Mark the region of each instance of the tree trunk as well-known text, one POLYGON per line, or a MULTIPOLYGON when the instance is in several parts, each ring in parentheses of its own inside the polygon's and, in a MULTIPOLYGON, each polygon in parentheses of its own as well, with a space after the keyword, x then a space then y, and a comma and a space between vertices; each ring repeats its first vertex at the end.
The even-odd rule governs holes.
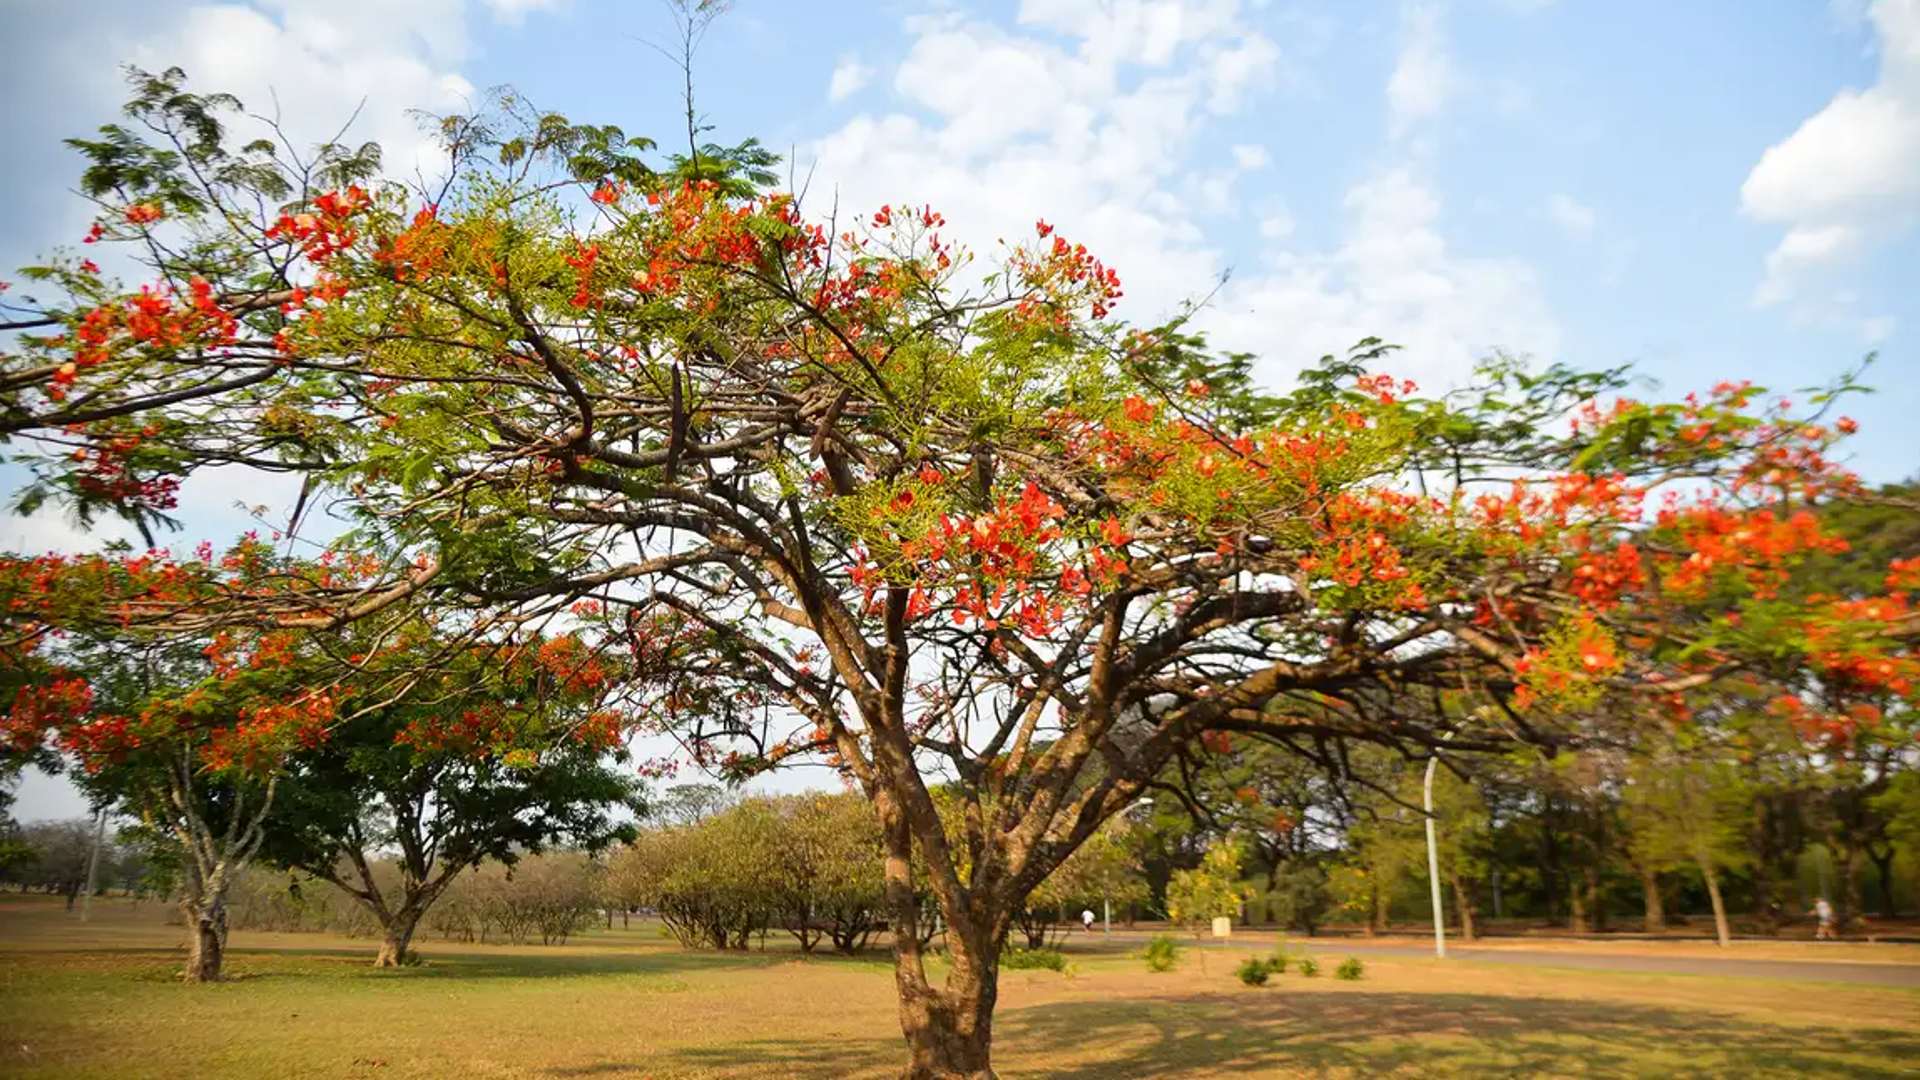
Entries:
POLYGON ((1476 940, 1476 936, 1472 895, 1465 882, 1458 874, 1448 878, 1455 897, 1455 908, 1459 921, 1461 938, 1465 942, 1470 943, 1476 940))
POLYGON ((933 920, 933 912, 923 912, 915 889, 912 866, 913 832, 905 811, 886 789, 873 792, 886 850, 883 872, 884 891, 892 932, 900 1023, 909 1053, 902 1080, 992 1080, 991 1051, 993 1013, 996 1004, 999 953, 1010 926, 1006 916, 945 905, 936 906, 944 924, 950 965, 944 986, 936 989, 927 982, 920 922, 933 920))
POLYGON ((1591 928, 1588 917, 1585 891, 1578 883, 1569 882, 1568 892, 1569 914, 1569 928, 1574 934, 1587 934, 1591 928))
POLYGON ((1889 846, 1883 849, 1867 848, 1866 854, 1875 867, 1878 879, 1880 896, 1878 907, 1881 918, 1893 918, 1895 914, 1893 864, 1896 857, 1896 849, 1889 846))
POLYGON ((375 968, 389 968, 407 966, 418 962, 418 957, 410 950, 410 942, 423 911, 413 907, 405 907, 395 913, 384 928, 385 932, 383 942, 374 962, 375 968))
POLYGON ((182 980, 191 983, 215 982, 222 978, 227 931, 224 899, 216 899, 205 906, 183 901, 182 908, 189 934, 188 954, 182 980))
POLYGON ((1598 866, 1587 866, 1582 870, 1583 886, 1586 896, 1586 908, 1591 929, 1596 932, 1606 931, 1606 917, 1604 900, 1601 891, 1601 876, 1598 866))
POLYGON ((1835 924, 1837 930, 1844 931, 1862 914, 1863 906, 1859 867, 1861 851, 1858 844, 1847 843, 1840 846, 1840 859, 1836 871, 1839 878, 1837 892, 1838 901, 1835 924))
POLYGON ((997 1001, 998 945, 990 943, 962 944, 974 934, 959 934, 950 923, 949 948, 953 964, 943 987, 935 989, 926 982, 917 945, 911 949, 911 958, 904 956, 896 942, 896 970, 902 1028, 910 1055, 903 1073, 904 1080, 991 1080, 995 1075, 990 1065, 993 1013, 997 1001))
POLYGON ((1701 870, 1710 899, 1714 917, 1717 942, 1723 948, 1730 945, 1731 938, 1729 924, 1717 874, 1709 858, 1699 857, 1697 861, 1701 870))
POLYGON ((1662 932, 1665 928, 1663 900, 1657 872, 1649 868, 1641 867, 1640 872, 1643 888, 1643 896, 1645 913, 1643 929, 1649 933, 1662 932))

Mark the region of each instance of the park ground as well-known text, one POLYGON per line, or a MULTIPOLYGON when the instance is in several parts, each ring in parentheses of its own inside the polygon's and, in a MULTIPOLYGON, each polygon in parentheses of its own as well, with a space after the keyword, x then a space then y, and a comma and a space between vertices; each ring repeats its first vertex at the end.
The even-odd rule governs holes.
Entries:
MULTIPOLYGON (((555 947, 421 942, 425 965, 401 972, 370 969, 372 942, 320 935, 234 932, 226 984, 179 986, 179 934, 159 904, 100 901, 84 925, 52 898, 0 895, 0 1075, 12 1077, 536 1077, 893 1076, 901 1056, 890 969, 884 956, 805 958, 770 936, 765 952, 708 954, 680 949, 651 924, 591 932, 555 947)), ((1489 1076, 1898 1076, 1920 1071, 1920 945, 1735 943, 1741 968, 1696 943, 1497 944, 1441 962, 1420 954, 1419 942, 1320 943, 1321 977, 1278 976, 1264 988, 1242 987, 1231 975, 1236 961, 1272 944, 1271 935, 1187 950, 1173 973, 1148 974, 1130 937, 1069 939, 1070 971, 1007 971, 1003 977, 995 1061, 1006 1077, 1489 1076), (1330 979, 1333 962, 1350 953, 1367 963, 1361 982, 1330 979)))

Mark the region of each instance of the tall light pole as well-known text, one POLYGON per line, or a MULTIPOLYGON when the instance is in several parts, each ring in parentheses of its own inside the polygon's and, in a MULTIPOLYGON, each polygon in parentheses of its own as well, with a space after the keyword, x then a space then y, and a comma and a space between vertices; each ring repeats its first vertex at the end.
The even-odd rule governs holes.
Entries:
POLYGON ((81 899, 80 910, 80 921, 85 922, 89 920, 91 901, 97 886, 99 862, 104 839, 104 831, 107 809, 103 803, 97 810, 94 836, 88 864, 85 894, 81 899))
MULTIPOLYGON (((1436 829, 1433 801, 1433 783, 1439 759, 1438 749, 1434 748, 1425 773, 1424 794, 1425 826, 1429 871, 1436 957, 1444 959, 1446 955, 1444 914, 1438 864, 1436 829)), ((1452 731, 1442 735, 1443 741, 1451 737, 1452 731)))

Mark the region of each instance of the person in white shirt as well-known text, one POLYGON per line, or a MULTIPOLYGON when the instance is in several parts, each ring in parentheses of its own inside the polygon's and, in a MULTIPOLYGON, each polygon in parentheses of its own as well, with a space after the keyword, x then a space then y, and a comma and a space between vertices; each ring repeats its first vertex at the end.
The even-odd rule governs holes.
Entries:
POLYGON ((1095 914, 1089 909, 1083 909, 1082 916, 1083 927, 1088 933, 1092 932, 1095 919, 1095 914))
POLYGON ((1811 913, 1817 917, 1818 923, 1816 931, 1816 940, 1831 940, 1835 938, 1834 919, 1834 909, 1827 899, 1823 896, 1817 899, 1811 913))

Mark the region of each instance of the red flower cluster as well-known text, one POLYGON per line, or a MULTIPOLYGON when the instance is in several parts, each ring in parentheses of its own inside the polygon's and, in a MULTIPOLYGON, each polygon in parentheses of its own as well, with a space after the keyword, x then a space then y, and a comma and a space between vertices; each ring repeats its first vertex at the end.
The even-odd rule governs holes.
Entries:
POLYGON ((352 247, 359 238, 350 220, 371 206, 372 198, 359 186, 351 186, 344 191, 325 192, 314 200, 313 211, 282 215, 266 233, 267 239, 285 239, 299 244, 304 255, 315 264, 323 263, 352 247))

